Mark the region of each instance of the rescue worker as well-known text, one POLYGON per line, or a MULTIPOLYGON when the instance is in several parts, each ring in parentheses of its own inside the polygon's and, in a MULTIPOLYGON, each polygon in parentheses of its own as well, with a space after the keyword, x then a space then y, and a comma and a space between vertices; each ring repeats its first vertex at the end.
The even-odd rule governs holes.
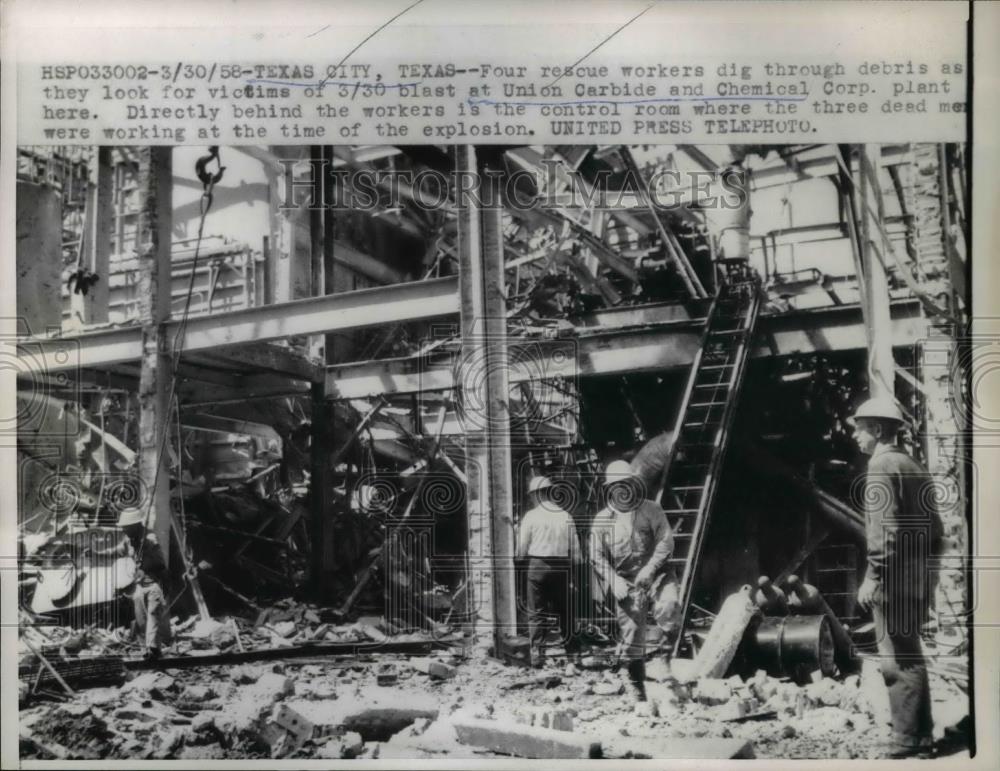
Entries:
POLYGON ((873 614, 883 677, 889 696, 893 733, 890 757, 929 757, 932 740, 931 704, 927 670, 921 647, 920 630, 926 622, 935 587, 928 564, 930 556, 938 554, 942 528, 933 500, 934 481, 927 470, 896 445, 896 437, 905 420, 892 398, 872 398, 862 404, 852 418, 853 437, 862 453, 870 456, 863 490, 866 521, 867 571, 857 596, 859 604, 873 614))
POLYGON ((605 472, 604 488, 608 505, 599 512, 592 523, 590 552, 597 582, 612 591, 615 597, 619 630, 619 655, 627 661, 628 680, 634 699, 645 702, 645 646, 647 615, 650 609, 651 592, 655 583, 667 606, 664 616, 676 617, 676 581, 671 581, 665 567, 673 548, 673 538, 665 513, 658 504, 645 498, 645 488, 627 461, 618 460, 609 464, 605 472))
POLYGON ((100 558, 119 557, 131 557, 137 563, 132 593, 136 628, 144 646, 144 658, 151 660, 160 659, 164 647, 170 643, 171 633, 167 601, 164 590, 164 583, 166 579, 166 560, 154 534, 146 532, 144 511, 137 507, 128 507, 121 511, 117 526, 123 530, 123 537, 114 547, 101 550, 86 550, 92 555, 100 558))
POLYGON ((532 507, 521 521, 518 535, 517 556, 527 561, 527 607, 529 623, 530 665, 537 669, 544 665, 544 645, 549 618, 553 615, 558 619, 568 655, 575 655, 579 649, 572 612, 573 570, 579 559, 579 550, 574 519, 552 499, 553 483, 546 476, 535 476, 529 481, 528 494, 532 507))

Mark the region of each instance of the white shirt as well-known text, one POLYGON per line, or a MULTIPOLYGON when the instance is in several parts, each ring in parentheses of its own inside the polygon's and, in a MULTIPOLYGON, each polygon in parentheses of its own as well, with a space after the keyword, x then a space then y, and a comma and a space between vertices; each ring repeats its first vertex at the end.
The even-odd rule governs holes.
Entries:
POLYGON ((517 553, 519 557, 541 557, 545 558, 558 557, 565 558, 571 556, 571 547, 576 541, 575 525, 571 516, 553 503, 549 502, 538 506, 528 511, 520 523, 517 553))

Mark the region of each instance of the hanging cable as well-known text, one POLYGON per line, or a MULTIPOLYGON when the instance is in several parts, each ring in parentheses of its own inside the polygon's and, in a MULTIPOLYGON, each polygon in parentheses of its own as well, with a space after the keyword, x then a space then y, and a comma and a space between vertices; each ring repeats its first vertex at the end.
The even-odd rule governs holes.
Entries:
MULTIPOLYGON (((168 405, 174 404, 180 361, 193 293, 205 223, 213 202, 214 187, 222 178, 225 168, 221 163, 218 146, 211 146, 207 155, 199 157, 195 165, 195 172, 204 187, 200 202, 200 216, 190 276, 184 306, 177 333, 172 343, 170 377, 170 388, 167 400, 168 405), (207 167, 213 160, 218 168, 215 172, 210 172, 207 167)), ((151 488, 143 522, 144 527, 148 529, 151 510, 159 480, 161 464, 170 430, 164 430, 158 447, 151 488)), ((141 564, 142 549, 145 543, 144 538, 137 551, 136 560, 137 564, 141 564)), ((169 543, 163 546, 169 552, 169 543)))

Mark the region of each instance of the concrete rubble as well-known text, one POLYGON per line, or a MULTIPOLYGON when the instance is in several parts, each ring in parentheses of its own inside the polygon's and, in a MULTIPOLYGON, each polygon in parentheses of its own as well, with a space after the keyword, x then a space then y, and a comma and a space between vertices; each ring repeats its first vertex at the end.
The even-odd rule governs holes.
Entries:
MULTIPOLYGON (((624 686, 624 672, 570 666, 554 661, 526 679, 526 670, 491 659, 468 661, 447 653, 419 656, 384 653, 371 661, 278 661, 133 673, 124 686, 83 689, 61 703, 44 701, 28 704, 20 714, 24 757, 225 759, 251 755, 277 758, 368 759, 514 756, 527 757, 676 757, 681 748, 691 756, 763 757, 880 757, 889 735, 885 689, 875 659, 866 659, 860 673, 843 679, 823 678, 801 685, 759 671, 749 677, 707 678, 689 683, 674 678, 664 663, 650 662, 646 704, 634 705, 624 686), (388 687, 377 684, 388 665, 397 675, 388 687)), ((932 675, 938 731, 962 717, 946 706, 955 686, 932 675)))

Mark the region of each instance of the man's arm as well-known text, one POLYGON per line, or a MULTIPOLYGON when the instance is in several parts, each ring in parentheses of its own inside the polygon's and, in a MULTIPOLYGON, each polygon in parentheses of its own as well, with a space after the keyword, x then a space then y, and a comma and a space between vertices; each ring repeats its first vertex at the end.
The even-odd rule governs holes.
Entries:
POLYGON ((650 519, 654 542, 653 552, 644 569, 648 569, 653 575, 662 568, 673 551, 674 543, 674 538, 665 513, 655 504, 647 509, 650 519))
POLYGON ((673 536, 665 514, 659 506, 650 502, 642 506, 641 513, 646 522, 639 524, 650 529, 654 547, 651 555, 647 562, 640 570, 636 577, 636 585, 644 589, 648 589, 657 573, 666 562, 673 550, 673 536))
POLYGON ((518 530, 517 548, 515 557, 519 558, 523 558, 527 557, 531 539, 531 519, 530 512, 521 520, 518 530))
POLYGON ((606 541, 610 534, 607 521, 602 525, 602 519, 599 515, 592 525, 590 533, 590 557, 593 567, 593 571, 601 583, 602 591, 606 591, 610 588, 618 600, 624 599, 628 592, 628 584, 615 571, 608 558, 606 541))
POLYGON ((896 551, 896 529, 898 525, 899 504, 897 479, 898 474, 892 465, 879 458, 873 458, 870 462, 864 488, 864 499, 866 519, 867 571, 866 577, 877 583, 881 583, 885 575, 886 564, 894 559, 896 551))
POLYGON ((886 565, 894 559, 896 551, 896 531, 900 504, 899 469, 886 457, 874 457, 870 460, 864 487, 864 505, 866 520, 867 568, 865 577, 858 591, 858 604, 869 611, 883 596, 882 583, 886 573, 886 565))

